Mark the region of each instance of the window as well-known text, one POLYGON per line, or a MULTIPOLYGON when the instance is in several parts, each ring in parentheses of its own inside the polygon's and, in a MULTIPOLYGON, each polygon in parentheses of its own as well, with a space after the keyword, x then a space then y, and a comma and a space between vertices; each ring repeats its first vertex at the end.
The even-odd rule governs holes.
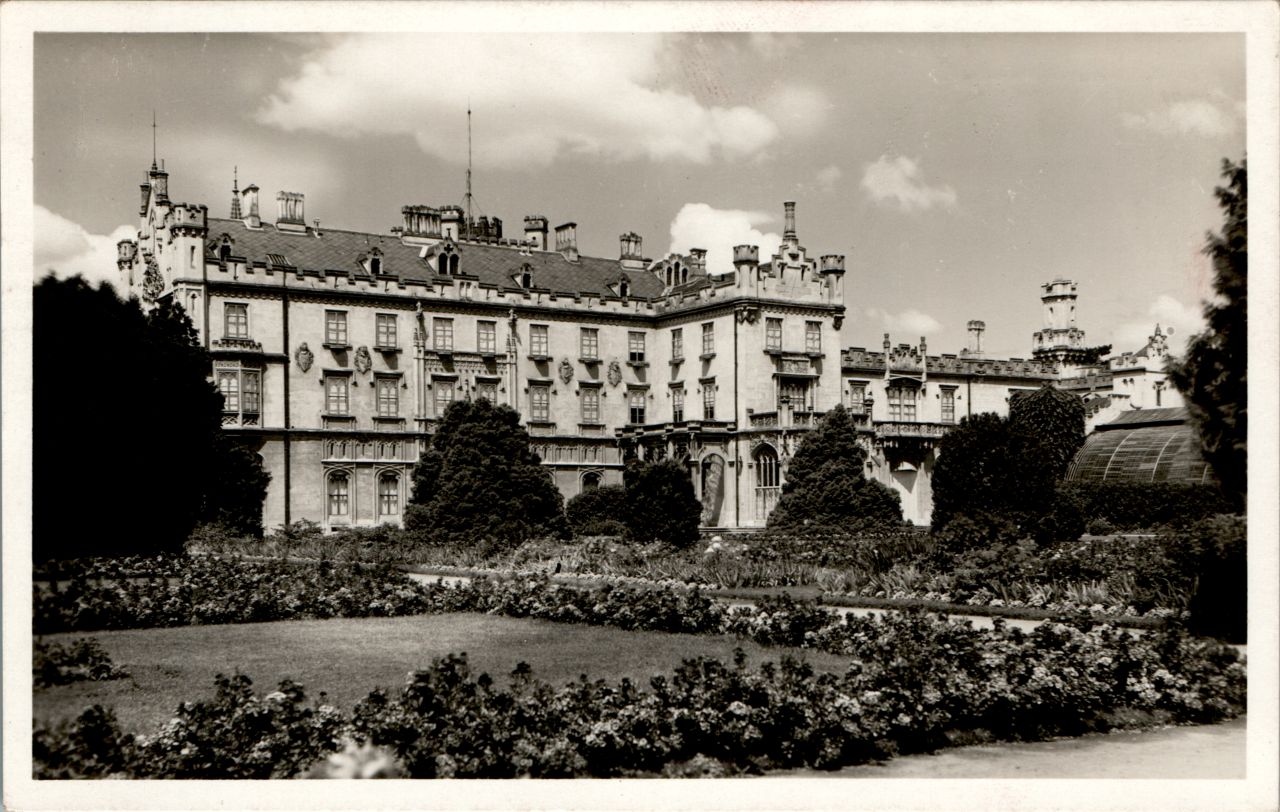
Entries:
POLYGON ((782 350, 782 339, 783 323, 781 318, 766 318, 766 349, 771 350, 782 350))
POLYGON ((707 420, 715 419, 716 387, 714 381, 710 381, 703 384, 703 418, 707 420))
POLYGON ((369 266, 371 274, 380 274, 382 270, 382 260, 378 257, 372 257, 369 262, 369 266))
POLYGON ((379 479, 379 515, 396 515, 399 511, 399 477, 394 474, 383 474, 379 479))
POLYGON ((634 390, 629 393, 629 422, 632 424, 643 424, 645 421, 645 392, 641 390, 634 390))
POLYGON ((224 308, 224 333, 226 338, 248 339, 249 335, 248 312, 247 314, 248 305, 243 303, 225 303, 224 308))
POLYGON ((940 392, 941 398, 941 422, 946 423, 955 423, 955 390, 948 388, 942 388, 940 392))
POLYGON ((849 409, 852 414, 861 415, 866 413, 866 386, 862 383, 851 383, 849 389, 849 409))
POLYGON ((530 420, 534 422, 549 422, 549 405, 550 387, 543 385, 532 385, 529 390, 530 398, 530 420))
POLYGON ((812 411, 811 396, 812 391, 808 380, 800 379, 783 379, 779 387, 778 394, 779 400, 778 407, 783 412, 812 411))
POLYGON ((621 298, 629 298, 629 282, 625 279, 619 282, 619 294, 621 298))
POLYGON ((345 376, 328 376, 325 380, 326 406, 326 413, 332 415, 348 415, 349 403, 349 379, 345 376))
POLYGON ((219 251, 218 255, 221 262, 227 262, 230 258, 232 254, 232 249, 229 243, 224 242, 219 247, 219 251))
POLYGON ((530 356, 549 357, 548 325, 530 325, 530 356))
POLYGON ((497 384, 492 382, 477 382, 475 386, 475 395, 477 399, 487 400, 493 402, 497 402, 497 384))
POLYGON ((347 322, 347 313, 343 311, 331 311, 326 311, 326 321, 325 344, 336 346, 347 346, 348 341, 347 322))
POLYGON ((488 321, 479 321, 477 324, 477 345, 479 353, 496 353, 496 322, 488 321))
POLYGON ((704 323, 702 326, 702 355, 713 355, 715 351, 714 323, 704 323))
POLYGON ((629 332, 628 336, 629 358, 629 363, 645 363, 645 334, 642 332, 629 332))
POLYGON ((580 353, 582 358, 589 359, 595 359, 599 357, 598 336, 598 329, 592 328, 582 328, 580 334, 580 353))
POLYGON ((379 417, 399 417, 399 379, 389 377, 380 377, 376 379, 377 393, 377 412, 379 417))
POLYGON ((246 414, 258 414, 261 410, 261 373, 256 370, 241 370, 242 396, 242 412, 246 414))
POLYGON ((806 322, 805 341, 806 353, 821 353, 821 322, 811 322, 806 322))
POLYGON ((582 475, 582 491, 594 490, 600 486, 601 476, 599 472, 588 472, 582 475))
POLYGON ((239 389, 240 383, 238 370, 219 370, 218 375, 218 387, 224 399, 223 408, 224 413, 239 413, 239 389))
POLYGON ((376 346, 382 348, 394 348, 398 346, 397 317, 393 314, 376 314, 376 346))
POLYGON ((676 387, 671 390, 673 406, 673 422, 684 422, 685 391, 683 386, 676 387))
POLYGON ((451 352, 453 349, 453 320, 449 318, 433 318, 433 347, 438 352, 451 352))
POLYGON ((341 472, 330 474, 328 485, 328 516, 349 516, 349 501, 350 491, 348 474, 341 472))
POLYGON ((755 502, 755 515, 757 519, 765 519, 776 504, 780 491, 780 467, 776 451, 770 445, 761 445, 754 455, 756 497, 755 502))
POLYGON ((671 350, 672 360, 681 360, 683 356, 682 328, 676 328, 671 331, 671 350))
POLYGON ((581 390, 581 421, 586 424, 595 424, 599 423, 599 390, 594 387, 583 387, 581 390))
POLYGON ((916 418, 916 393, 914 389, 906 387, 892 387, 887 390, 889 421, 915 422, 916 418))
POLYGON ((437 418, 442 417, 449 406, 454 400, 455 388, 455 383, 451 380, 440 380, 438 379, 433 381, 433 386, 435 398, 435 414, 437 418))

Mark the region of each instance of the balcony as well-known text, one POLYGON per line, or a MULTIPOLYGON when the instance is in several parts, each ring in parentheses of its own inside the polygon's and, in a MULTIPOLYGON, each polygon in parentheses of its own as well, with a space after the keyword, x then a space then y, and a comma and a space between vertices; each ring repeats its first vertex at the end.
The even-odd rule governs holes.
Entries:
POLYGON ((750 428, 772 428, 791 429, 800 428, 804 429, 817 427, 826 413, 809 410, 785 410, 780 413, 776 411, 764 412, 756 412, 748 416, 750 428))
POLYGON ((906 439, 915 438, 935 440, 940 438, 954 428, 954 424, 915 422, 884 421, 875 423, 875 432, 878 439, 906 439))
POLYGON ((217 351, 229 351, 245 353, 255 353, 260 354, 264 351, 261 343, 248 338, 232 337, 225 337, 221 339, 216 339, 211 342, 211 349, 217 351))

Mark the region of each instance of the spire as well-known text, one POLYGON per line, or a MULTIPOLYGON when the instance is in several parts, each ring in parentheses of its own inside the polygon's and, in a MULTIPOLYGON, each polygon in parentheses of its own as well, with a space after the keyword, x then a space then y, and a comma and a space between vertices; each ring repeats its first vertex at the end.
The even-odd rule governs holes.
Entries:
POLYGON ((150 169, 154 172, 158 170, 157 161, 157 146, 156 133, 157 127, 155 110, 153 108, 153 122, 152 126, 153 132, 153 161, 150 169))
POLYGON ((465 197, 466 219, 465 224, 469 238, 470 236, 472 217, 472 145, 471 120, 472 112, 468 101, 467 119, 468 131, 468 162, 466 174, 466 188, 465 197))
POLYGON ((230 218, 238 220, 242 218, 238 185, 238 166, 233 167, 233 184, 232 197, 230 211, 230 218))

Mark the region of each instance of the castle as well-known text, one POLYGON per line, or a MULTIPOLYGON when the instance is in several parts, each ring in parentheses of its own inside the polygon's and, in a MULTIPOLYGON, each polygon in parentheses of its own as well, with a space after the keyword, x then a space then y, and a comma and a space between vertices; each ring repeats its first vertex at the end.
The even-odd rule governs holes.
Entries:
POLYGON ((303 194, 280 191, 273 223, 261 217, 258 187, 233 185, 229 218, 211 217, 206 206, 171 201, 168 172, 154 161, 141 188, 139 235, 117 245, 122 288, 149 303, 168 296, 184 305, 212 359, 211 375, 224 397, 223 425, 256 451, 272 478, 263 512, 266 527, 309 518, 327 529, 400 522, 410 493, 411 470, 436 422, 454 399, 487 398, 518 410, 538 453, 566 498, 602 484, 619 483, 627 460, 673 458, 687 464, 706 528, 761 528, 778 498, 790 456, 803 436, 838 402, 853 410, 870 453, 867 473, 899 491, 907 520, 927 524, 931 507, 930 480, 938 440, 966 414, 1007 411, 1010 394, 1049 383, 1082 393, 1093 412, 1175 403, 1163 380, 1160 329, 1145 349, 1104 363, 1083 353, 1083 333, 1074 327, 1075 285, 1062 279, 1045 286, 1046 323, 1031 359, 989 359, 981 349, 982 321, 969 322, 970 344, 960 355, 928 355, 926 344, 892 346, 887 333, 881 353, 839 346, 844 306, 845 256, 810 254, 797 237, 795 203, 786 202, 784 236, 776 254, 761 258, 758 245, 735 246, 732 273, 709 274, 704 249, 647 259, 640 235, 623 233, 614 259, 579 254, 575 222, 550 228, 544 215, 525 216, 522 236, 505 238, 500 218, 471 218, 459 206, 404 205, 402 224, 384 233, 361 233, 307 224, 303 194))

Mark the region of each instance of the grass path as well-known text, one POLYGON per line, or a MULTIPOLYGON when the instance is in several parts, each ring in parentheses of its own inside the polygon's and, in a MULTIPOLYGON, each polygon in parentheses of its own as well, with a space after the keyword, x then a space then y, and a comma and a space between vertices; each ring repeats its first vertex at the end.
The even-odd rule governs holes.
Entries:
MULTIPOLYGON (((486 672, 503 684, 519 661, 529 662, 537 679, 559 686, 584 674, 615 683, 625 676, 646 687, 650 676, 671 673, 682 659, 704 655, 730 662, 735 647, 742 647, 753 664, 790 654, 822 670, 843 672, 849 659, 819 652, 764 647, 732 637, 642 632, 475 614, 455 614, 387 618, 313 620, 101 632, 90 633, 132 677, 101 683, 83 682, 34 692, 33 717, 50 720, 71 717, 93 703, 114 708, 124 730, 149 733, 173 715, 180 702, 211 696, 215 674, 239 672, 249 675, 260 693, 267 693, 284 677, 302 683, 313 700, 324 690, 330 703, 347 712, 374 687, 401 688, 409 671, 428 666, 434 658, 465 651, 474 673, 486 672)), ((71 633, 45 636, 47 640, 64 642, 87 634, 71 633)))

